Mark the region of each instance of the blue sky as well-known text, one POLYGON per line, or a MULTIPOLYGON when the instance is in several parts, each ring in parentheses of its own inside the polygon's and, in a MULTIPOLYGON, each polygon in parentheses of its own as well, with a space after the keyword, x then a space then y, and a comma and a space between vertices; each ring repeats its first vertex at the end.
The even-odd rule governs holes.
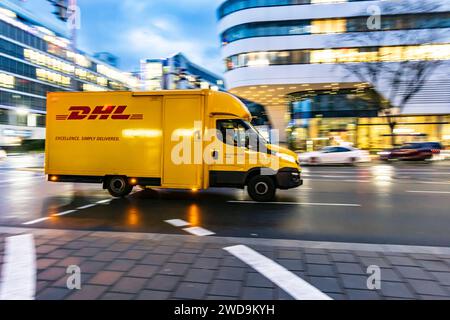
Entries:
POLYGON ((189 59, 219 74, 223 71, 223 65, 220 58, 220 51, 215 11, 222 0, 78 0, 78 4, 81 10, 81 29, 78 34, 78 44, 79 48, 89 53, 101 51, 108 51, 120 57, 120 68, 132 71, 138 68, 140 58, 157 58, 166 57, 174 53, 181 52, 185 53, 189 59))

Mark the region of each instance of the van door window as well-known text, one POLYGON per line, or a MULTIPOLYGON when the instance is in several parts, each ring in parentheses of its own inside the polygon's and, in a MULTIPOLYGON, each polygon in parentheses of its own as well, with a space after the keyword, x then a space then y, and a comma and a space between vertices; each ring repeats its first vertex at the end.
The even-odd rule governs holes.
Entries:
POLYGON ((218 138, 223 142, 227 144, 239 147, 244 147, 251 150, 256 151, 262 151, 267 152, 265 147, 266 141, 260 135, 255 128, 248 123, 240 119, 228 119, 226 120, 217 120, 216 127, 218 131, 218 138))
POLYGON ((218 120, 217 122, 218 138, 223 142, 230 145, 237 146, 245 146, 245 132, 246 130, 241 121, 237 120, 230 119, 228 120, 218 120))

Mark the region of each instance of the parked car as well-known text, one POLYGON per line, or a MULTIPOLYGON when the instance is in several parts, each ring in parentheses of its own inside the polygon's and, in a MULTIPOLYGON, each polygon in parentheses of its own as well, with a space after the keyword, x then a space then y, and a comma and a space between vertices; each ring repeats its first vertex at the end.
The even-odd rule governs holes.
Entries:
POLYGON ((305 164, 355 164, 361 162, 370 162, 371 160, 369 153, 366 151, 351 147, 337 146, 329 146, 317 151, 304 153, 299 155, 299 159, 300 163, 305 164))
POLYGON ((5 159, 6 159, 7 155, 5 151, 4 150, 0 148, 0 160, 5 159))
POLYGON ((392 149, 379 152, 380 160, 389 161, 393 160, 416 161, 423 161, 432 159, 434 156, 438 156, 444 148, 440 143, 436 142, 413 142, 415 143, 410 143, 397 148, 392 149))

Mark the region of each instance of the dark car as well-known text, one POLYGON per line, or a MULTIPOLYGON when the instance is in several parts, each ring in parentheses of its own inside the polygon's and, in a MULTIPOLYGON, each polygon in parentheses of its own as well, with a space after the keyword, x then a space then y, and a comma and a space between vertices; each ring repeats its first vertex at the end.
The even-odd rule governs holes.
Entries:
POLYGON ((384 151, 379 153, 380 159, 385 161, 394 160, 417 161, 421 161, 430 160, 434 154, 439 154, 443 148, 441 144, 437 142, 417 142, 415 143, 410 143, 400 147, 389 150, 384 151))

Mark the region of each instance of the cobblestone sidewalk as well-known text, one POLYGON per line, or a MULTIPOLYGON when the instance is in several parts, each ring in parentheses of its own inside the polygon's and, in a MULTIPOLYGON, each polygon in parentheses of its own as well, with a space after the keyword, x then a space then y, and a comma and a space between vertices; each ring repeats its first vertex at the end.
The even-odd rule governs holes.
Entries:
POLYGON ((450 248, 439 248, 367 245, 275 240, 208 237, 199 237, 183 235, 137 234, 130 233, 0 228, 0 273, 5 259, 4 255, 5 239, 16 234, 33 234, 36 246, 37 272, 36 299, 228 299, 292 299, 291 296, 252 268, 223 249, 228 246, 240 244, 245 245, 273 260, 334 299, 450 299, 450 248), (77 265, 81 268, 82 290, 69 290, 66 285, 69 276, 66 272, 69 265, 77 265), (371 290, 367 289, 367 268, 370 264, 381 267, 381 290, 371 290))

